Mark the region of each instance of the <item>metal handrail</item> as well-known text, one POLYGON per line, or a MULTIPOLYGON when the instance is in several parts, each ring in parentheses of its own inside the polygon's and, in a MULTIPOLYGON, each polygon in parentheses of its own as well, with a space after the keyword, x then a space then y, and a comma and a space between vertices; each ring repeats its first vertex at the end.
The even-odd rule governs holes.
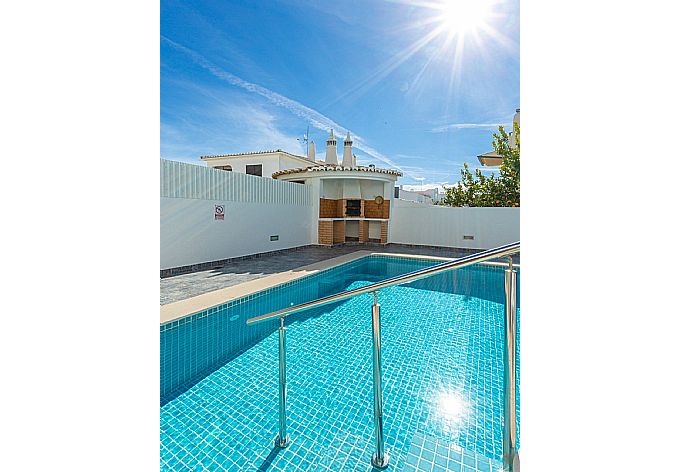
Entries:
MULTIPOLYGON (((405 274, 356 289, 342 292, 247 320, 247 325, 280 318, 279 339, 279 431, 275 441, 275 446, 281 448, 287 447, 290 442, 286 426, 287 412, 286 349, 286 338, 285 317, 291 314, 356 296, 365 293, 373 293, 372 318, 373 373, 373 395, 374 427, 376 448, 371 460, 371 465, 378 470, 386 469, 390 462, 390 456, 385 452, 383 430, 382 378, 381 359, 381 329, 380 308, 377 297, 377 291, 386 287, 419 280, 443 272, 468 266, 488 260, 512 255, 520 251, 520 242, 513 243, 405 274)), ((503 440, 503 470, 509 472, 519 472, 520 468, 516 442, 516 301, 517 290, 516 273, 511 257, 504 278, 505 300, 505 312, 504 333, 506 341, 504 345, 504 417, 503 440)))
POLYGON ((485 261, 514 254, 520 251, 520 241, 466 256, 430 267, 411 272, 362 287, 342 292, 305 303, 279 310, 247 320, 248 325, 266 321, 273 319, 286 317, 292 314, 316 307, 347 299, 361 294, 373 292, 391 286, 418 280, 447 271, 476 264, 485 261))

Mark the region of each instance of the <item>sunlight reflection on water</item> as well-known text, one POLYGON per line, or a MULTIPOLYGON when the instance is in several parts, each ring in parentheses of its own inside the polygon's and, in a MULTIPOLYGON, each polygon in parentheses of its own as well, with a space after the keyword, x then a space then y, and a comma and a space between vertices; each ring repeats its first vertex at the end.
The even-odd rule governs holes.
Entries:
POLYGON ((446 436, 449 436, 454 439, 458 438, 469 418, 471 412, 472 406, 465 396, 460 391, 441 388, 433 394, 430 404, 430 418, 432 425, 446 436))

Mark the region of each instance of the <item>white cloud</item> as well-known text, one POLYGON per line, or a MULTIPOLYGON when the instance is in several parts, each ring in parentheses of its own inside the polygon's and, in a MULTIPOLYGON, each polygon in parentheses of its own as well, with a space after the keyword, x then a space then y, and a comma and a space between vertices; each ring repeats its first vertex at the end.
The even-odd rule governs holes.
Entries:
POLYGON ((227 112, 236 119, 238 127, 233 129, 233 133, 239 134, 235 140, 240 142, 242 149, 246 152, 264 150, 280 149, 295 154, 303 154, 304 150, 295 136, 291 134, 287 134, 278 128, 275 116, 268 112, 248 105, 234 106, 227 112), (241 120, 236 118, 241 116, 241 120))
POLYGON ((446 169, 436 167, 434 168, 430 168, 415 166, 406 166, 404 165, 400 167, 405 176, 417 181, 423 181, 431 179, 436 180, 446 179, 455 172, 450 172, 446 169))
MULTIPOLYGON (((313 109, 280 94, 259 85, 247 81, 218 67, 196 52, 161 35, 162 39, 171 46, 191 57, 193 61, 220 79, 224 80, 230 84, 259 95, 276 105, 286 109, 295 115, 308 121, 312 126, 325 131, 332 129, 337 137, 343 138, 349 130, 313 109)), ((396 163, 372 147, 367 145, 363 138, 351 132, 354 147, 374 158, 396 169, 401 169, 396 163)))
POLYGON ((501 125, 507 126, 503 123, 455 123, 433 128, 431 131, 436 133, 441 132, 445 132, 450 130, 461 129, 488 129, 497 128, 501 125))
POLYGON ((203 126, 192 125, 187 121, 175 125, 165 122, 161 122, 161 157, 196 162, 202 154, 206 155, 279 149, 296 154, 303 154, 304 151, 295 136, 284 132, 278 126, 279 120, 277 116, 249 102, 236 100, 230 101, 208 95, 209 100, 203 102, 203 113, 206 120, 203 126))

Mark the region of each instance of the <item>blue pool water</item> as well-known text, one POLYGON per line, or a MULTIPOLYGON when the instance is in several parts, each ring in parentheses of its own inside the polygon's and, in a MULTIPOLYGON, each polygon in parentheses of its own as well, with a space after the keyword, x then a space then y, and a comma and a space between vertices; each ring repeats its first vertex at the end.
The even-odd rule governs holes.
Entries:
MULTIPOLYGON (((292 443, 286 450, 275 449, 272 444, 277 431, 277 321, 246 327, 247 318, 438 263, 434 261, 380 256, 369 256, 171 323, 161 325, 161 470, 316 470, 369 471, 373 449, 371 305, 373 297, 367 294, 289 317, 287 327, 288 430, 292 443)), ((381 313, 385 444, 391 459, 390 470, 455 470, 495 470, 500 464, 502 429, 503 268, 483 264, 379 291, 381 313)))

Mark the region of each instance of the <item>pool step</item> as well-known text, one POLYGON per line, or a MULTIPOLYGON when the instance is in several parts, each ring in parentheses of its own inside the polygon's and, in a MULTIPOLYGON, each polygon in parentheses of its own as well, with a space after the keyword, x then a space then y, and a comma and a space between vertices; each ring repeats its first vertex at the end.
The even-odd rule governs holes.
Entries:
POLYGON ((423 472, 439 470, 457 472, 497 472, 502 471, 502 463, 456 445, 417 432, 412 439, 402 472, 423 472))
POLYGON ((336 442, 328 446, 318 441, 311 439, 306 435, 296 433, 294 437, 291 436, 292 442, 286 449, 275 451, 268 455, 260 466, 258 461, 253 464, 253 468, 249 467, 234 470, 257 470, 261 472, 330 472, 369 471, 371 468, 369 464, 371 453, 371 445, 363 438, 353 435, 346 434, 336 442))

